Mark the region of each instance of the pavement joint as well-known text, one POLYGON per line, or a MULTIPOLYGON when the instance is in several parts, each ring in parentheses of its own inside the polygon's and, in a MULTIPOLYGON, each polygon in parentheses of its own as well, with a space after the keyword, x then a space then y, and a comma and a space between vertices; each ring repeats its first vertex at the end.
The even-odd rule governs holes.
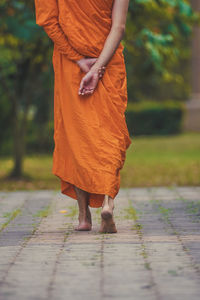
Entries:
POLYGON ((14 192, 0 192, 0 227, 5 221, 5 215, 9 218, 14 211, 21 210, 0 232, 0 300, 63 300, 67 298, 75 300, 108 300, 112 299, 163 300, 199 300, 200 290, 200 225, 198 214, 200 199, 200 187, 158 187, 121 189, 115 200, 115 220, 118 230, 118 234, 99 234, 100 218, 100 209, 91 208, 93 223, 92 232, 78 232, 74 230, 77 220, 78 207, 76 201, 56 191, 14 192))

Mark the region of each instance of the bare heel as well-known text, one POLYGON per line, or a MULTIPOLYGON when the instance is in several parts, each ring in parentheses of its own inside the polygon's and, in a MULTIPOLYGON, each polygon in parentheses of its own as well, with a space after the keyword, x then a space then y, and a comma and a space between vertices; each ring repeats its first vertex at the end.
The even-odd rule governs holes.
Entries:
POLYGON ((117 231, 114 220, 113 219, 113 207, 114 209, 113 203, 111 208, 109 205, 109 197, 110 196, 106 195, 105 196, 102 208, 101 217, 102 219, 101 224, 100 233, 116 233, 117 231))
POLYGON ((102 219, 107 220, 112 218, 112 214, 110 210, 109 203, 109 196, 107 195, 105 195, 104 202, 102 208, 102 210, 101 215, 102 219))

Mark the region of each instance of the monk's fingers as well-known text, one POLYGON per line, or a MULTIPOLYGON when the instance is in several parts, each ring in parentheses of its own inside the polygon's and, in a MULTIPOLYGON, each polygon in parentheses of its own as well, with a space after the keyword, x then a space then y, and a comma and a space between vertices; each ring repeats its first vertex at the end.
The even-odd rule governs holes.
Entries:
POLYGON ((79 90, 82 91, 82 90, 84 86, 84 77, 81 81, 79 90))
POLYGON ((89 91, 90 95, 91 94, 95 91, 94 90, 92 87, 89 91))
POLYGON ((83 95, 81 96, 85 95, 88 95, 93 93, 94 89, 90 88, 84 88, 84 87, 80 90, 79 95, 83 95))
POLYGON ((79 88, 78 94, 81 95, 82 95, 83 91, 83 90, 79 88))
POLYGON ((81 94, 81 96, 84 92, 85 84, 85 80, 84 77, 81 81, 79 89, 79 94, 81 94))
POLYGON ((77 94, 82 95, 84 95, 85 91, 85 89, 83 88, 80 89, 79 87, 79 93, 77 94))
POLYGON ((91 94, 93 93, 94 89, 90 88, 86 88, 88 89, 85 89, 85 93, 86 95, 91 94))
MULTIPOLYGON (((91 83, 93 87, 94 86, 94 79, 93 75, 89 74, 91 75, 86 75, 86 76, 82 78, 80 85, 79 91, 79 95, 88 94, 92 93, 94 91, 94 87, 91 88, 91 83)), ((97 82, 95 83, 96 85, 97 83, 97 82)))
POLYGON ((79 94, 80 96, 83 90, 83 88, 79 87, 78 95, 79 94))
POLYGON ((88 88, 90 87, 86 88, 85 87, 85 91, 87 91, 88 92, 93 90, 93 88, 88 88))

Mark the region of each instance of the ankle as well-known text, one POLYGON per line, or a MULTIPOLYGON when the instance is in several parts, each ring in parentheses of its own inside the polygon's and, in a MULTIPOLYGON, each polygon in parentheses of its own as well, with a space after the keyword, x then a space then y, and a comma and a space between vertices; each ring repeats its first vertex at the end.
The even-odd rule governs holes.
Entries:
POLYGON ((105 209, 112 209, 113 211, 114 207, 114 199, 113 199, 109 197, 108 200, 109 201, 103 202, 102 208, 105 209))
POLYGON ((79 216, 78 217, 79 221, 83 221, 87 220, 87 214, 85 213, 79 213, 79 216))

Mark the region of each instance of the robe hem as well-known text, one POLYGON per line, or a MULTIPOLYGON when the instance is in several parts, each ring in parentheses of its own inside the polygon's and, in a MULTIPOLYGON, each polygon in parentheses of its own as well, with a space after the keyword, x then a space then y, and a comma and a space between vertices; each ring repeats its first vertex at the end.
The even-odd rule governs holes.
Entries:
POLYGON ((67 179, 65 179, 60 175, 56 174, 58 173, 52 173, 60 179, 61 183, 61 193, 66 195, 74 199, 74 200, 78 200, 77 199, 76 193, 73 187, 74 185, 79 188, 91 194, 93 194, 99 196, 100 196, 98 200, 93 200, 93 199, 89 201, 89 206, 95 208, 103 207, 102 206, 104 198, 104 195, 108 195, 112 198, 114 199, 118 193, 119 191, 119 189, 116 193, 104 192, 95 192, 91 190, 88 190, 88 188, 82 185, 77 184, 73 183, 67 179), (69 185, 69 188, 64 187, 64 185, 69 185), (71 189, 70 187, 71 185, 71 189))

